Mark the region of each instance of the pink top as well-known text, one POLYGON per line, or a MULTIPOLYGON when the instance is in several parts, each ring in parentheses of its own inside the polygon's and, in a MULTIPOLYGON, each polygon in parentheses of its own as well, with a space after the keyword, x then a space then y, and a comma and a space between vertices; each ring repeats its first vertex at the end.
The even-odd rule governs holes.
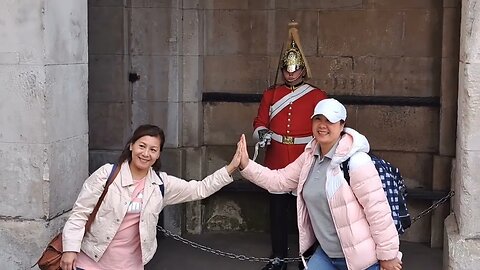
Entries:
POLYGON ((78 255, 76 263, 77 267, 87 270, 111 270, 125 269, 134 270, 143 270, 142 256, 140 242, 139 226, 140 214, 142 206, 143 192, 145 184, 145 178, 139 180, 135 180, 135 188, 132 194, 132 201, 131 201, 126 214, 117 232, 98 263, 93 260, 81 251, 78 255))

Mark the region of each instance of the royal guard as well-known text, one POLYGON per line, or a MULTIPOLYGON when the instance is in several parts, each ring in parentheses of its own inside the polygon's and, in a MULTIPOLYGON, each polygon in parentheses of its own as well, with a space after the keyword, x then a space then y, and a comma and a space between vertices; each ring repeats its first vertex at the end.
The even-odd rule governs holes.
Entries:
MULTIPOLYGON (((278 169, 283 168, 295 160, 304 150, 305 146, 312 138, 311 122, 310 118, 316 104, 327 97, 325 92, 305 82, 312 74, 302 49, 297 27, 299 23, 292 21, 289 25, 288 38, 283 48, 279 64, 284 84, 275 84, 264 91, 256 118, 253 123, 254 130, 253 138, 262 142, 266 136, 272 138, 266 148, 264 165, 271 169, 278 169)), ((273 260, 261 270, 285 270, 287 266, 282 259, 287 257, 288 247, 288 217, 285 212, 292 197, 292 194, 270 194, 270 216, 272 256, 273 260)))

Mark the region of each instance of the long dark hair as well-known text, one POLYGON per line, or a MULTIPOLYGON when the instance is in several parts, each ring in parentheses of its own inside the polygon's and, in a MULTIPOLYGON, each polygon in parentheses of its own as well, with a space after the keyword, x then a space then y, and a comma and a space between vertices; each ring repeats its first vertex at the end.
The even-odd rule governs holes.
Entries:
MULTIPOLYGON (((165 138, 164 131, 160 127, 153 125, 147 124, 140 126, 136 129, 131 137, 127 142, 118 160, 118 164, 121 164, 127 160, 131 162, 132 157, 131 156, 130 144, 134 144, 137 140, 144 136, 149 136, 156 137, 160 139, 160 153, 163 149, 165 138)), ((155 171, 159 171, 161 166, 160 158, 151 166, 155 171)))

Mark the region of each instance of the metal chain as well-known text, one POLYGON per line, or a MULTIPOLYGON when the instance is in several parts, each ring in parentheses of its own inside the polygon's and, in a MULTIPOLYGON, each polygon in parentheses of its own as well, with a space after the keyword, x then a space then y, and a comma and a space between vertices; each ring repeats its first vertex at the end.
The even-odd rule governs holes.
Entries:
POLYGON ((415 222, 428 214, 437 208, 442 204, 446 202, 452 197, 453 197, 455 193, 454 191, 450 191, 447 195, 442 198, 434 203, 429 207, 413 218, 411 224, 415 223, 415 222))
MULTIPOLYGON (((283 262, 287 263, 294 262, 298 262, 302 261, 302 257, 291 257, 282 259, 276 258, 257 257, 253 256, 240 255, 211 248, 186 239, 167 230, 161 226, 157 225, 158 230, 166 236, 173 238, 175 240, 191 246, 191 247, 199 249, 216 255, 233 259, 237 259, 241 261, 258 262, 268 263, 269 262, 274 263, 283 262)), ((412 224, 414 223, 434 210, 449 199, 454 196, 455 192, 451 190, 447 195, 436 202, 431 206, 423 211, 418 215, 412 219, 412 224)))
POLYGON ((293 262, 301 261, 301 257, 295 258, 290 258, 280 259, 276 258, 256 257, 252 256, 240 255, 211 248, 186 239, 167 230, 161 226, 157 225, 158 230, 164 234, 178 241, 191 246, 191 247, 199 249, 216 255, 233 259, 237 259, 243 261, 268 263, 269 262, 280 262, 282 261, 286 263, 293 262))

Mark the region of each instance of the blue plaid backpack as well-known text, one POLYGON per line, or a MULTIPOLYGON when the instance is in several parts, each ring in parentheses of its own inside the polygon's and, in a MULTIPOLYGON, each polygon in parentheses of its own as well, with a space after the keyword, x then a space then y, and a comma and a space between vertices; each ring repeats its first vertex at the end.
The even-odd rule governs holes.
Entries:
MULTIPOLYGON (((394 167, 391 163, 370 153, 369 154, 377 170, 381 180, 385 194, 389 203, 394 223, 399 234, 403 234, 407 228, 409 228, 411 224, 411 218, 407 208, 406 201, 407 193, 405 184, 398 168, 394 167)), ((350 177, 348 172, 350 158, 341 163, 341 168, 344 174, 346 180, 350 185, 350 177)))

